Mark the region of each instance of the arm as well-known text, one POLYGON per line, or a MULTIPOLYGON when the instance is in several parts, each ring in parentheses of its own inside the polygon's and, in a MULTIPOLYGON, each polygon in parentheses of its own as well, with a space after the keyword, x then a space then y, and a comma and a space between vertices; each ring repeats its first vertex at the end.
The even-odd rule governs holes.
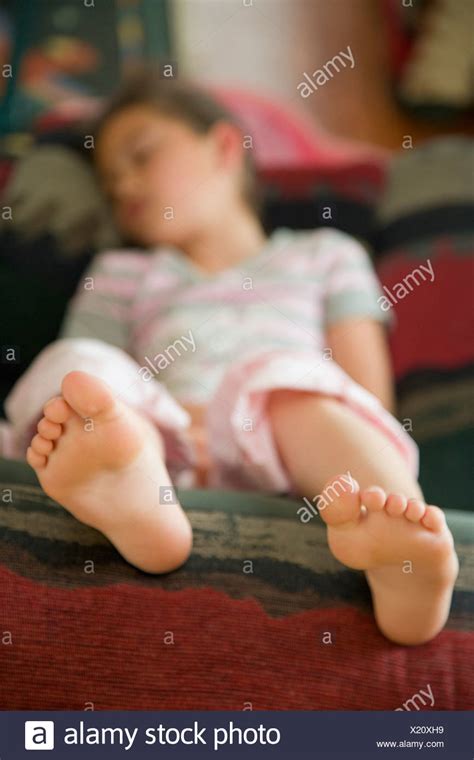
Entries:
POLYGON ((370 318, 350 318, 328 325, 327 336, 328 345, 332 352, 333 359, 358 383, 379 398, 385 408, 393 413, 395 403, 392 376, 391 361, 383 325, 370 318))
POLYGON ((74 297, 70 303, 60 334, 60 338, 90 338, 97 339, 126 351, 129 343, 129 312, 149 262, 149 258, 140 253, 124 251, 108 252, 96 257, 90 267, 81 277, 74 297))
POLYGON ((383 295, 371 261, 366 251, 357 241, 342 233, 332 231, 327 238, 326 259, 327 265, 324 294, 325 298, 325 327, 327 343, 332 352, 332 357, 350 377, 376 396, 389 411, 394 411, 394 394, 390 356, 386 338, 386 327, 392 323, 392 315, 381 309, 380 300, 383 295))

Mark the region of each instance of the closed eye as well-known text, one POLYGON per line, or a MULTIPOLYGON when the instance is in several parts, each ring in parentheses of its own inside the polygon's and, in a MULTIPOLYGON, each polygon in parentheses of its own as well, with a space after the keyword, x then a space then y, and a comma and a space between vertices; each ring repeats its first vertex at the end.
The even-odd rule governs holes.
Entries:
POLYGON ((133 162, 136 166, 142 166, 146 164, 146 163, 156 150, 157 146, 155 142, 149 143, 138 146, 133 150, 131 154, 131 158, 133 162))

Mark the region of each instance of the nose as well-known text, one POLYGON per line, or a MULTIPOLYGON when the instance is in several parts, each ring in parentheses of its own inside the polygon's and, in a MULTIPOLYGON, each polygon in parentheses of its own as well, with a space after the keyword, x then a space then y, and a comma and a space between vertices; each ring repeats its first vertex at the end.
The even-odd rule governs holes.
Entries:
POLYGON ((119 202, 126 201, 132 199, 138 195, 139 185, 137 174, 133 170, 129 169, 122 172, 119 177, 117 177, 114 184, 113 193, 114 199, 119 202))

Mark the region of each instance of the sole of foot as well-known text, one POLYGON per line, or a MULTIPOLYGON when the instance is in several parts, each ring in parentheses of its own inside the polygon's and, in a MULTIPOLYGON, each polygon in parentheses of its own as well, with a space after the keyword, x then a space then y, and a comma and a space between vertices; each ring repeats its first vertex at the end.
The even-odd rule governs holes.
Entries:
MULTIPOLYGON (((178 540, 185 536, 189 544, 189 522, 178 504, 163 503, 160 488, 173 488, 163 461, 163 446, 160 435, 148 421, 136 412, 116 399, 111 389, 99 379, 85 372, 70 372, 63 380, 60 396, 52 398, 44 407, 42 417, 27 452, 27 461, 35 471, 44 491, 81 521, 103 532, 116 544, 133 544, 132 532, 163 524, 163 538, 169 542, 170 536, 165 522, 167 515, 176 524, 178 540)), ((136 536, 137 547, 141 537, 136 536)))
POLYGON ((324 493, 335 495, 319 513, 327 527, 329 546, 334 556, 347 567, 365 571, 374 599, 376 616, 383 631, 392 640, 407 644, 417 644, 430 639, 443 627, 448 614, 452 591, 459 567, 452 536, 442 510, 436 506, 426 505, 421 499, 408 499, 403 495, 394 493, 387 495, 383 489, 376 486, 362 491, 353 479, 351 484, 346 483, 347 478, 339 476, 326 483, 324 493), (404 613, 404 621, 398 617, 404 613))

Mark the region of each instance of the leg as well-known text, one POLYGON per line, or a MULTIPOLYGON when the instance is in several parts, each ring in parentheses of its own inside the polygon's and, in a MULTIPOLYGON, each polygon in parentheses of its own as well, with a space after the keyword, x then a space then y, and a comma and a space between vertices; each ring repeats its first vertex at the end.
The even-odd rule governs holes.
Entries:
POLYGON ((129 562, 147 572, 154 573, 168 572, 182 565, 189 556, 192 542, 191 526, 180 505, 169 503, 171 482, 163 461, 163 447, 157 430, 142 416, 115 398, 109 387, 92 375, 82 372, 70 372, 63 380, 61 397, 52 398, 44 408, 44 416, 38 424, 38 433, 33 439, 27 453, 27 461, 35 470, 45 492, 60 503, 79 520, 103 532, 129 562), (165 493, 159 491, 165 486, 165 493))
POLYGON ((442 510, 424 504, 420 490, 399 453, 381 432, 339 401, 308 392, 276 391, 270 395, 269 411, 276 443, 281 457, 298 491, 314 501, 318 494, 324 494, 319 513, 328 526, 328 542, 333 554, 348 567, 365 570, 372 595, 376 619, 381 631, 390 639, 401 644, 419 644, 434 637, 445 624, 449 611, 453 586, 458 573, 458 564, 451 537, 442 510), (346 474, 335 478, 343 470, 346 474))
POLYGON ((176 431, 185 429, 189 423, 189 416, 162 384, 156 381, 146 382, 140 376, 140 365, 122 350, 95 339, 72 338, 57 340, 42 350, 15 385, 5 401, 6 412, 16 444, 11 444, 16 458, 24 458, 25 444, 40 416, 42 410, 47 401, 60 392, 62 380, 72 370, 80 369, 107 383, 117 399, 148 416, 150 409, 154 422, 176 431))

